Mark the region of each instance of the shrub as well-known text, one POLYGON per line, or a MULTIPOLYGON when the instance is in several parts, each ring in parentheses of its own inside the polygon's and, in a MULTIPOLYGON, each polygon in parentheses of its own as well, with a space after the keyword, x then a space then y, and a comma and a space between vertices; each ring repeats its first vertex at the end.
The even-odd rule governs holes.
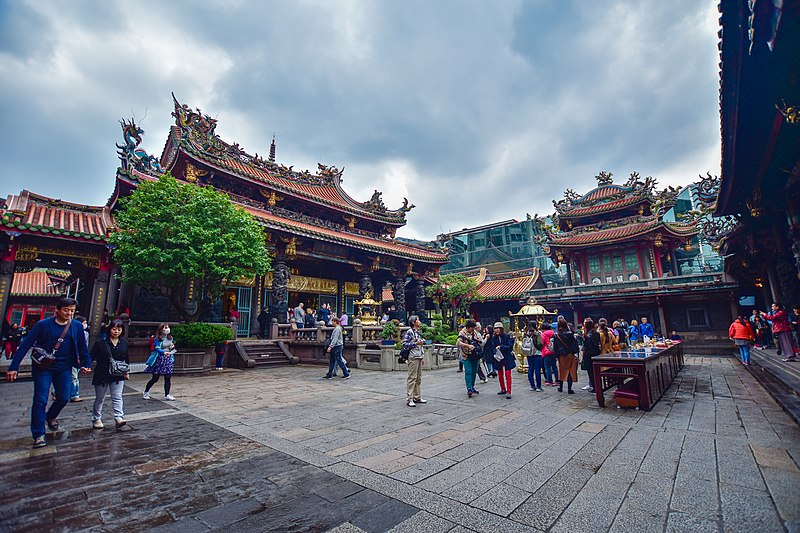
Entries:
POLYGON ((229 326, 219 324, 199 323, 190 323, 188 324, 177 324, 172 327, 172 334, 178 347, 195 348, 207 348, 226 341, 232 339, 232 332, 229 326))
POLYGON ((443 338, 442 343, 452 345, 456 345, 457 340, 458 338, 458 334, 456 333, 452 333, 443 338))
POLYGON ((399 335, 399 329, 396 323, 392 321, 388 321, 384 326, 380 334, 381 338, 385 340, 390 340, 397 339, 399 335))

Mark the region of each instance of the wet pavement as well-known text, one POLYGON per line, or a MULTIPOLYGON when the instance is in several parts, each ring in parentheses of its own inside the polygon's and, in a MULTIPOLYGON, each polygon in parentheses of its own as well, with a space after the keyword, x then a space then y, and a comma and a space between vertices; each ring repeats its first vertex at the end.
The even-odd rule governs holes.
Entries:
MULTIPOLYGON (((800 531, 800 429, 751 374, 733 358, 688 356, 686 366, 651 412, 615 409, 609 391, 605 410, 598 407, 592 395, 578 389, 572 396, 547 387, 544 392, 529 391, 525 376, 515 373, 513 399, 497 396, 497 380, 478 385, 481 395, 466 399, 462 375, 452 370, 423 372, 423 394, 430 402, 411 409, 404 405, 404 373, 353 370, 352 379, 321 380, 324 368, 301 366, 246 371, 228 370, 207 376, 172 380, 176 403, 141 399, 146 376, 136 374, 126 388, 125 407, 131 431, 90 430, 90 381, 84 379, 84 403, 68 405, 60 419, 63 431, 51 437, 48 448, 31 451, 28 430, 32 383, 0 384, 4 415, 0 420, 0 531, 23 531, 366 531, 760 531, 800 531)), ((107 399, 105 423, 114 425, 107 399)), ((153 398, 164 397, 158 383, 153 398)))

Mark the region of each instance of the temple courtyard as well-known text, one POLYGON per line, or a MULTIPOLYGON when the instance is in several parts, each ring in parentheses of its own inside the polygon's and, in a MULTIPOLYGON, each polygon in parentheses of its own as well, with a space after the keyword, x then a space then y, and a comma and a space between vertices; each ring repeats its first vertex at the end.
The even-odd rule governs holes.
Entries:
MULTIPOLYGON (((174 403, 141 398, 146 375, 134 375, 124 395, 129 431, 115 431, 108 398, 104 412, 105 430, 92 430, 90 416, 93 391, 88 377, 82 380, 83 403, 69 404, 60 418, 61 431, 48 435, 48 447, 32 451, 28 427, 32 381, 0 384, 3 413, 0 422, 0 531, 328 531, 636 531, 800 531, 800 429, 750 373, 733 358, 688 356, 683 370, 651 412, 616 409, 608 391, 606 409, 598 408, 593 394, 578 389, 571 397, 552 388, 532 393, 523 374, 514 374, 513 399, 498 396, 496 379, 479 386, 480 396, 467 400, 462 375, 450 369, 423 373, 423 395, 429 402, 411 409, 404 404, 405 373, 354 370, 351 379, 321 380, 324 368, 304 366, 249 371, 227 370, 206 376, 173 378, 174 403)), ((155 385, 153 398, 163 398, 161 383, 155 385)))

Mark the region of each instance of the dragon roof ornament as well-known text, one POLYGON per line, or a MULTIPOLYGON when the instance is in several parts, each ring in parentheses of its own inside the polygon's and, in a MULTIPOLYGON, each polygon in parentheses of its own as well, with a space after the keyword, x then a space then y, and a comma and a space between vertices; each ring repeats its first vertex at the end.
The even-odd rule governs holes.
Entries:
POLYGON ((580 195, 570 188, 564 192, 564 199, 557 201, 553 199, 553 204, 557 212, 564 216, 569 216, 569 212, 575 209, 608 204, 626 198, 637 198, 643 201, 652 199, 657 182, 652 176, 641 178, 638 172, 631 173, 628 180, 622 185, 613 183, 613 174, 602 170, 595 176, 598 186, 584 195, 580 195))
POLYGON ((696 208, 681 215, 681 220, 691 223, 695 223, 701 235, 717 253, 721 249, 724 239, 739 227, 738 221, 733 216, 725 216, 714 218, 713 214, 716 208, 721 181, 718 176, 712 176, 708 171, 706 176, 699 175, 699 181, 695 182, 692 193, 696 208))
POLYGON ((127 120, 123 119, 119 121, 122 128, 124 144, 115 144, 118 150, 117 153, 121 163, 120 172, 130 176, 131 171, 136 171, 153 176, 162 176, 164 172, 156 158, 139 147, 142 141, 142 136, 145 131, 135 123, 135 119, 127 120))
MULTIPOLYGON (((222 140, 216 133, 217 120, 205 114, 198 108, 191 110, 188 105, 179 103, 173 92, 174 110, 172 114, 180 131, 181 141, 189 148, 217 159, 231 159, 267 172, 276 177, 306 185, 339 187, 343 179, 344 168, 340 169, 335 166, 318 163, 317 173, 313 174, 307 170, 297 171, 291 166, 286 166, 275 162, 272 155, 265 159, 257 154, 251 155, 244 151, 237 143, 229 144, 222 140)), ((405 214, 413 208, 405 197, 403 204, 399 209, 391 210, 384 205, 380 192, 376 190, 369 201, 363 202, 352 201, 355 206, 372 213, 382 216, 404 218, 405 214)), ((271 147, 271 154, 275 152, 271 147)))

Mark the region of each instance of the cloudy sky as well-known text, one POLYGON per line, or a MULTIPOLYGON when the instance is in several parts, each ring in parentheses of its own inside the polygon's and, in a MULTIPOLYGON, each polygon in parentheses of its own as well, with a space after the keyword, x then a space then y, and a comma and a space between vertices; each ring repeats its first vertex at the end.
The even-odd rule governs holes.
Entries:
POLYGON ((442 232, 538 213, 549 214, 566 187, 588 192, 599 170, 611 171, 623 182, 633 170, 657 178, 661 185, 683 185, 710 171, 718 175, 720 144, 719 134, 716 0, 593 0, 459 1, 395 0, 279 1, 211 0, 199 1, 0 1, 0 117, 0 196, 29 190, 75 202, 103 205, 111 194, 118 161, 114 144, 121 141, 119 119, 135 116, 145 131, 144 148, 160 156, 172 118, 171 91, 183 102, 217 118, 220 137, 252 153, 266 154, 275 133, 278 162, 315 171, 317 162, 345 167, 344 188, 360 202, 379 188, 389 209, 399 207, 405 195, 416 205, 400 235, 430 240, 442 232))

